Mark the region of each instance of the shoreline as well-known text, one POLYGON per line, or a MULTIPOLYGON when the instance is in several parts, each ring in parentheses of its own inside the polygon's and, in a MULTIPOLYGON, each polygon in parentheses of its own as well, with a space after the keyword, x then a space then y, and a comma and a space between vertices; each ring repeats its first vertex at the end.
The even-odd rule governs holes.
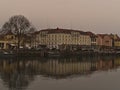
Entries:
POLYGON ((9 51, 4 51, 1 53, 0 54, 0 58, 3 57, 7 58, 11 57, 15 58, 13 57, 75 57, 80 56, 78 57, 88 56, 92 57, 97 56, 120 56, 120 52, 118 51, 101 51, 97 52, 91 51, 71 51, 73 52, 69 51, 53 51, 39 50, 19 50, 19 52, 17 51, 13 51, 7 50, 9 51))

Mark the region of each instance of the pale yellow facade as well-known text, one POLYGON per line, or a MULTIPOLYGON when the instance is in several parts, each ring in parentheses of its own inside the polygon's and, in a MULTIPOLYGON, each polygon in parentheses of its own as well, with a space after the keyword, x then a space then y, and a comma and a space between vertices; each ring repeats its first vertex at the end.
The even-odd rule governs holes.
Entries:
POLYGON ((114 46, 116 47, 120 47, 120 40, 118 40, 114 42, 114 46))
POLYGON ((89 35, 81 34, 80 32, 76 31, 67 31, 67 33, 61 32, 50 32, 49 34, 49 30, 44 30, 46 31, 43 30, 38 33, 36 38, 38 42, 38 45, 47 45, 48 48, 59 48, 59 45, 64 45, 62 44, 67 45, 91 45, 91 39, 89 35))
POLYGON ((115 39, 114 43, 115 48, 116 47, 120 47, 120 37, 116 34, 115 36, 114 34, 114 41, 115 39))
POLYGON ((115 48, 116 47, 120 47, 120 37, 116 34, 111 34, 112 39, 113 38, 115 48))
POLYGON ((10 49, 12 47, 16 46, 17 42, 16 38, 14 34, 9 34, 11 35, 8 34, 3 36, 0 38, 0 49, 10 49))

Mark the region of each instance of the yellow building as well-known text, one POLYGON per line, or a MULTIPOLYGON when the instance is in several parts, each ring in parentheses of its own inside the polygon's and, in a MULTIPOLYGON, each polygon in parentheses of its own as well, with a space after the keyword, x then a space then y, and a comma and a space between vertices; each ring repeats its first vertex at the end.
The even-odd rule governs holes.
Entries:
POLYGON ((115 47, 120 47, 120 37, 117 35, 115 35, 115 39, 114 44, 115 47))
MULTIPOLYGON (((0 35, 0 49, 14 49, 18 47, 18 39, 17 35, 10 31, 9 31, 5 33, 0 35)), ((30 34, 25 35, 24 33, 24 36, 23 34, 21 38, 20 36, 20 47, 18 48, 30 48, 34 42, 32 42, 35 37, 31 34, 30 34)))
POLYGON ((10 31, 7 32, 7 33, 0 35, 0 49, 11 49, 15 47, 17 43, 16 36, 10 31))
POLYGON ((36 36, 37 45, 45 45, 49 48, 51 48, 49 49, 55 48, 59 49, 59 46, 62 45, 84 45, 88 46, 91 45, 91 39, 89 35, 82 31, 76 30, 62 29, 56 28, 58 29, 48 29, 39 31, 36 36))
POLYGON ((114 42, 115 47, 120 47, 120 39, 115 40, 115 44, 114 42))
POLYGON ((111 36, 113 40, 114 43, 113 44, 114 47, 120 47, 120 37, 116 34, 111 34, 111 36))

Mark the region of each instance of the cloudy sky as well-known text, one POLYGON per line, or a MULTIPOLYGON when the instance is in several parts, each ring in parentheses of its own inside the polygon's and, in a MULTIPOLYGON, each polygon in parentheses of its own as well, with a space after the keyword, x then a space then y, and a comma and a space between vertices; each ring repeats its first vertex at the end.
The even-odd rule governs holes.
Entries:
POLYGON ((92 31, 96 33, 120 33, 120 0, 0 0, 0 26, 2 26, 11 16, 16 15, 23 15, 28 18, 37 29, 50 28, 57 28, 55 27, 64 28, 77 29, 85 31, 92 31))

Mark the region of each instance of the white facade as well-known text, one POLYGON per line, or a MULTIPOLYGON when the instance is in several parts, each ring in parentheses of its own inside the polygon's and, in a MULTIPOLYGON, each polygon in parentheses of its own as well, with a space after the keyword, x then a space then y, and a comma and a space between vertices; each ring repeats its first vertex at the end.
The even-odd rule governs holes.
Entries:
POLYGON ((51 30, 47 29, 49 30, 43 30, 39 31, 39 32, 36 36, 36 40, 38 41, 38 45, 45 45, 49 48, 51 49, 52 48, 57 48, 58 50, 60 44, 61 45, 63 44, 68 45, 91 45, 91 39, 89 35, 83 34, 81 32, 72 30, 73 31, 69 30, 63 30, 55 31, 58 29, 54 30, 56 29, 52 29, 53 32, 49 32, 52 30, 50 29, 51 30))

